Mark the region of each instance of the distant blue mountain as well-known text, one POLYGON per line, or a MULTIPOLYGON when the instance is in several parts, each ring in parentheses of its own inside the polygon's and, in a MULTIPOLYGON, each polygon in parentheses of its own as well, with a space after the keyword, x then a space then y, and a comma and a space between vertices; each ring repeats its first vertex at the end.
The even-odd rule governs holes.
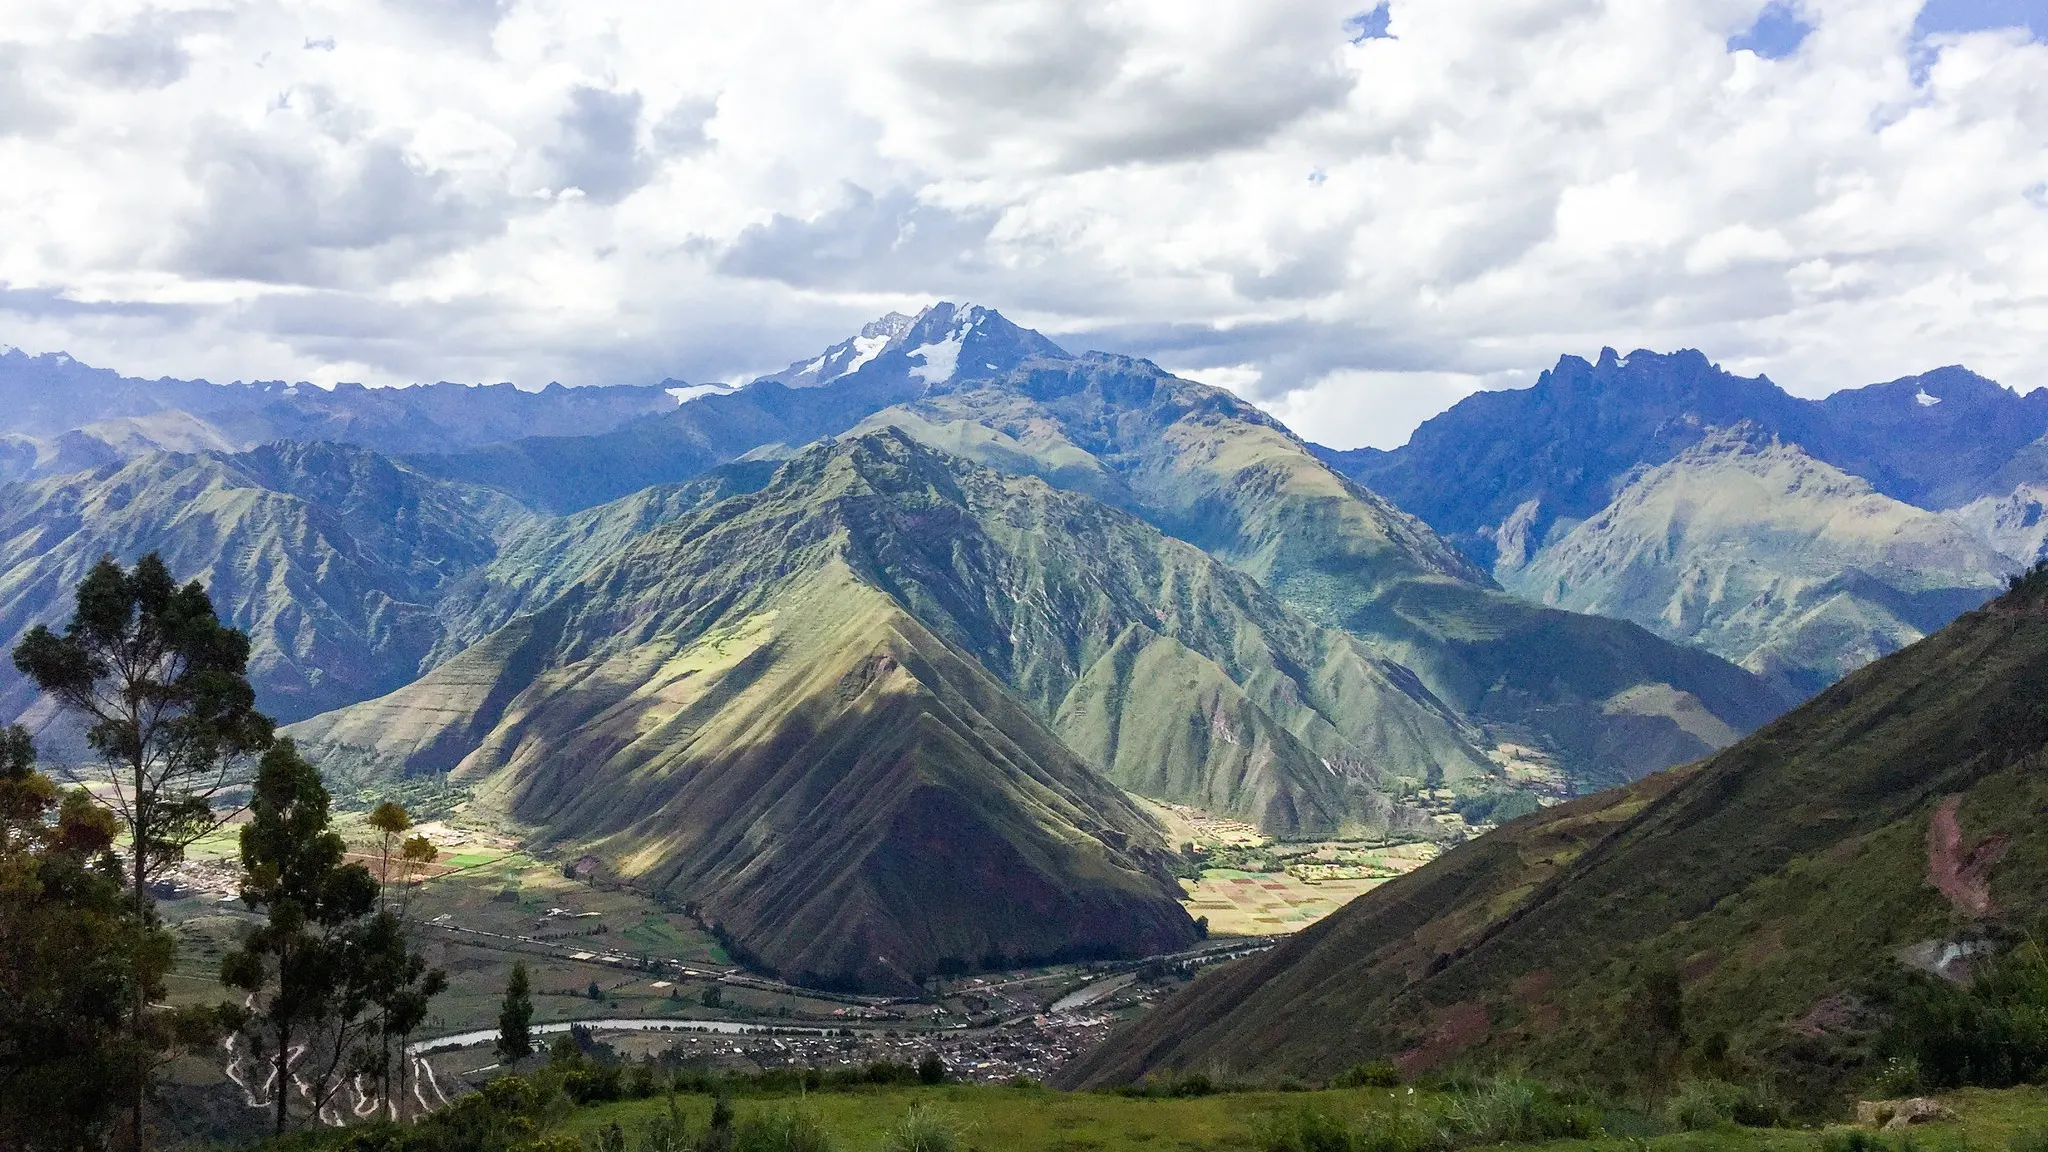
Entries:
POLYGON ((1532 500, 1519 530, 1540 541, 1558 520, 1582 520, 1606 506, 1633 469, 1666 463, 1717 430, 1746 423, 1870 483, 1878 492, 1927 509, 1954 508, 1981 496, 2005 494, 2028 476, 2014 476, 2010 466, 2048 432, 2048 389, 2022 395, 1957 366, 1809 400, 1791 396, 1766 377, 1742 377, 1724 371, 1696 350, 1662 354, 1639 350, 1624 357, 1607 348, 1596 362, 1566 355, 1530 389, 1476 393, 1419 427, 1407 445, 1393 451, 1316 449, 1322 458, 1343 473, 1386 496, 1453 540, 1484 568, 1494 566, 1499 530, 1532 500))
POLYGON ((675 410, 677 381, 647 386, 568 388, 555 384, 536 392, 508 385, 472 386, 443 383, 384 389, 345 384, 328 389, 279 381, 217 385, 204 380, 138 379, 82 363, 61 352, 35 356, 9 348, 0 354, 0 480, 31 475, 54 475, 114 463, 151 448, 237 451, 275 440, 346 442, 388 453, 445 452, 541 434, 564 435, 605 432, 634 419, 675 410))

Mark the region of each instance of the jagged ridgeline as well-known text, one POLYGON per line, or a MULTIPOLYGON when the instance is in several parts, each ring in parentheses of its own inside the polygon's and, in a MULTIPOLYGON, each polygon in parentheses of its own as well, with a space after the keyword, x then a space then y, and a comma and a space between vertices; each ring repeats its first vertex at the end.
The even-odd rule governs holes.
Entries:
POLYGON ((1567 355, 1528 389, 1477 393, 1423 424, 1399 450, 1316 451, 1332 465, 1412 511, 1484 565, 1509 591, 1559 607, 1633 620, 1665 637, 1716 652, 1802 696, 1933 631, 1996 592, 2005 578, 2043 557, 2048 533, 2048 392, 2018 393, 1956 366, 1808 400, 1790 395, 1766 378, 1734 376, 1695 351, 1618 355, 1610 348, 1595 363, 1567 355))
POLYGON ((1888 1008, 1884 992, 1909 967, 1954 974, 2033 928, 2048 904, 2048 837, 2038 820, 2048 798, 2048 569, 2039 569, 2012 590, 1929 637, 1846 678, 1798 709, 1715 757, 1520 819, 1366 895, 1273 951, 1206 979, 1071 1068, 1074 1083, 1107 1083, 1172 1068, 1322 1077, 1360 1060, 1390 1057, 1411 1070, 1465 1061, 1639 1085, 1688 1066, 1730 1079, 1772 1078, 1811 1107, 1825 1107, 1866 1071, 1888 1008))

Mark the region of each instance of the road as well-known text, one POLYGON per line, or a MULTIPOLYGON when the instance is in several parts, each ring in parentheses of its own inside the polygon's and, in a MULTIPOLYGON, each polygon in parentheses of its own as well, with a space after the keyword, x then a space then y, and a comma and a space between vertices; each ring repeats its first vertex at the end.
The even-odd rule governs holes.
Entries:
MULTIPOLYGON (((565 1021, 530 1026, 529 1033, 535 1035, 561 1034, 577 1026, 606 1031, 638 1031, 691 1032, 730 1034, 770 1034, 833 1035, 840 1029, 835 1026, 768 1024, 726 1020, 684 1020, 672 1018, 627 1018, 565 1021)), ((407 1053, 417 1055, 437 1051, 465 1048, 495 1042, 499 1032, 495 1029, 482 1029, 429 1038, 408 1045, 407 1053)))

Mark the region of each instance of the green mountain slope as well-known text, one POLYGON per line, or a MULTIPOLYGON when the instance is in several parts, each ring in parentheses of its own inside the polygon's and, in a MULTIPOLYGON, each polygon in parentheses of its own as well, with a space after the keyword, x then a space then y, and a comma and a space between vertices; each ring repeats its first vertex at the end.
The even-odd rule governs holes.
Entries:
MULTIPOLYGON (((999 683, 1085 762, 1131 790, 1237 815, 1282 835, 1421 827, 1420 815, 1391 801, 1426 778, 1474 781, 1497 774, 1470 730, 1398 667, 1353 638, 1290 613, 1245 576, 1093 499, 940 455, 898 433, 884 432, 813 449, 786 463, 762 489, 706 503, 720 480, 652 491, 578 517, 579 532, 552 536, 605 543, 658 508, 671 518, 600 561, 574 548, 530 569, 526 584, 493 583, 491 610, 534 608, 398 694, 302 726, 306 735, 399 770, 490 772, 515 698, 553 691, 560 668, 601 658, 622 678, 614 687, 636 698, 659 690, 636 669, 662 667, 670 649, 766 612, 800 629, 830 601, 782 602, 823 564, 841 565, 999 683), (560 636, 535 630, 566 612, 578 623, 560 636), (826 541, 791 556, 783 541, 826 541), (522 594, 559 590, 554 600, 520 601, 522 594)), ((566 757, 591 734, 572 726, 531 735, 566 757)))
POLYGON ((1659 1058, 1713 1067, 1730 1078, 1765 1076, 1817 1103, 1861 1075, 1884 1004, 1870 997, 1902 963, 1930 964, 2007 938, 2048 908, 2048 840, 2036 817, 2048 799, 2041 767, 2048 736, 2048 571, 2038 570, 2026 584, 1926 639, 1861 670, 1737 745, 1703 762, 1528 816, 1374 891, 1273 951, 1204 980, 1088 1057, 1070 1075, 1094 1084, 1170 1067, 1322 1076, 1363 1058, 1392 1057, 1412 1069, 1460 1059, 1517 1063, 1552 1075, 1624 1080, 1659 1058), (1661 1033, 1642 1006, 1659 973, 1676 973, 1661 1033))
POLYGON ((447 771, 478 786, 480 799, 572 849, 596 851, 618 874, 698 909, 763 965, 813 981, 899 987, 950 959, 1146 952, 1189 939, 1156 830, 1075 749, 1130 786, 1256 816, 1283 831, 1382 828, 1404 817, 1376 787, 1380 760, 1424 756, 1471 774, 1490 770, 1453 719, 1355 640, 1284 612, 1245 577, 1089 498, 948 459, 896 434, 814 448, 785 464, 770 485, 683 514, 399 692, 297 724, 292 731, 333 770, 447 771))
POLYGON ((1032 473, 1122 506, 1245 572, 1308 618, 1347 630, 1417 675, 1430 693, 1487 730, 1489 741, 1530 748, 1575 784, 1600 786, 1709 753, 1776 714, 1785 701, 1780 692, 1718 658, 1665 641, 1632 624, 1538 607, 1502 592, 1424 524, 1326 467, 1276 421, 1225 391, 1178 379, 1143 361, 1091 353, 1079 358, 1029 360, 1001 378, 937 384, 918 399, 870 416, 861 428, 891 425, 1000 469, 1032 473))
MULTIPOLYGON (((1312 620, 1349 630, 1419 676, 1424 688, 1541 778, 1560 785, 1599 786, 1702 755, 1777 713, 1788 701, 1780 691, 1713 657, 1671 644, 1633 626, 1535 607, 1505 593, 1427 526, 1325 466, 1277 422, 1226 392, 1178 379, 1145 362, 1098 354, 1077 357, 986 309, 939 304, 915 317, 889 317, 826 353, 727 396, 707 396, 604 436, 531 439, 460 455, 416 460, 430 472, 499 487, 539 509, 574 511, 751 454, 781 456, 813 438, 898 426, 936 447, 1011 473, 1033 475, 1135 514, 1244 571, 1312 620)), ((482 633, 459 623, 451 631, 465 641, 482 633)), ((508 617, 484 612, 476 621, 493 626, 508 617)))
MULTIPOLYGON (((223 616, 252 636, 251 676, 263 708, 288 721, 389 691, 414 679, 440 634, 435 605, 456 579, 494 556, 497 539, 529 516, 497 493, 442 484, 359 448, 282 443, 235 455, 154 453, 102 470, 21 483, 0 489, 0 636, 9 644, 32 624, 68 619, 72 588, 104 553, 128 562, 149 551, 161 551, 175 573, 205 582, 223 616)), ((0 715, 40 717, 32 690, 9 667, 0 671, 0 715)))
POLYGON ((1957 366, 1837 393, 1816 401, 1791 396, 1765 377, 1745 378, 1725 371, 1694 349, 1665 355, 1638 349, 1624 357, 1604 348, 1596 363, 1566 355, 1531 388, 1476 393, 1420 426, 1407 444, 1396 450, 1321 451, 1335 466, 1411 510, 1490 568, 1501 533, 1508 528, 1541 542, 1556 522, 1584 519, 1604 507, 1636 468, 1665 463, 1712 432, 1748 422, 1853 475, 1863 476, 1881 493, 1928 509, 1942 509, 2010 490, 2019 479, 2011 469, 2039 456, 2048 421, 2048 394, 2015 392, 1957 366))
POLYGON ((1784 680, 1803 695, 1938 628, 1999 590, 2016 563, 1950 519, 1878 494, 1869 484, 1747 425, 1711 434, 1667 463, 1641 471, 1621 487, 1612 503, 1525 559, 1518 548, 1502 548, 1495 572, 1510 590, 1558 607, 1635 621, 1668 638, 1698 645, 1763 675, 1784 680))
POLYGON ((773 461, 748 461, 722 466, 685 483, 650 487, 610 503, 562 517, 532 516, 502 542, 493 558, 451 586, 437 606, 444 631, 427 661, 430 666, 442 662, 505 624, 521 612, 537 608, 554 599, 594 567, 630 549, 638 539, 657 528, 737 494, 755 491, 767 483, 779 465, 773 461))

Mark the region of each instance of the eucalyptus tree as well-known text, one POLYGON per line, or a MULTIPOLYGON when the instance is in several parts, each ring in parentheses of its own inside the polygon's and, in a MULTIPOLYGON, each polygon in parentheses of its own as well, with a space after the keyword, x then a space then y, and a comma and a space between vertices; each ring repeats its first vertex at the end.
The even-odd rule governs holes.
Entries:
MULTIPOLYGON (((12 651, 16 668, 83 725, 86 741, 97 757, 98 799, 116 816, 127 837, 126 882, 136 918, 146 930, 157 923, 149 884, 178 862, 191 844, 218 827, 225 817, 214 801, 239 783, 249 757, 273 742, 273 722, 257 710, 246 672, 250 648, 247 635, 220 622, 205 588, 195 580, 179 586, 160 556, 151 552, 129 569, 104 556, 77 587, 75 613, 61 634, 37 624, 12 651)), ((145 1062, 164 1021, 152 1022, 146 978, 128 980, 128 1027, 139 1061, 132 1082, 130 1138, 137 1152, 145 1146, 144 1110, 150 1076, 145 1062)))

